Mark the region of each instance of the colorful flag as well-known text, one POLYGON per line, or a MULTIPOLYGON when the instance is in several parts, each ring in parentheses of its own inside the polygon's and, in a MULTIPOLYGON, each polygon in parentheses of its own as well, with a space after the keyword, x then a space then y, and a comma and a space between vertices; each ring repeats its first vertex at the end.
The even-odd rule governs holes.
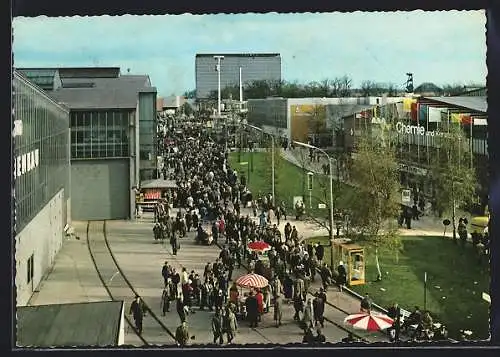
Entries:
POLYGON ((428 106, 423 104, 420 104, 419 102, 418 119, 420 121, 427 121, 428 110, 428 106))
POLYGON ((396 109, 398 117, 398 118, 402 118, 404 117, 403 102, 397 102, 396 105, 396 109))
POLYGON ((473 124, 476 126, 486 126, 487 124, 487 119, 485 118, 474 118, 473 120, 473 124))
POLYGON ((410 113, 412 109, 412 104, 415 103, 416 103, 416 99, 412 98, 404 98, 403 101, 403 111, 407 113, 410 113))
POLYGON ((460 123, 461 121, 461 113, 452 113, 451 116, 451 122, 454 123, 460 123))
POLYGON ((414 102, 412 103, 411 104, 411 117, 412 121, 417 121, 418 119, 418 103, 414 102))
POLYGON ((441 122, 441 114, 445 108, 428 107, 428 121, 431 122, 441 122))
POLYGON ((451 116, 451 122, 464 124, 467 125, 471 123, 472 121, 470 114, 466 113, 452 113, 451 116))
POLYGON ((462 114, 461 119, 461 123, 465 125, 471 125, 473 120, 470 114, 462 114))

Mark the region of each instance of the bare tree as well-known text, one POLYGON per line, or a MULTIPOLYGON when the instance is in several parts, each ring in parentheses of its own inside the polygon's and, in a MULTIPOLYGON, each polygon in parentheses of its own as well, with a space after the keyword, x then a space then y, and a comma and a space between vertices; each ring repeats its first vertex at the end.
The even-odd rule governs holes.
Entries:
POLYGON ((340 77, 339 81, 340 85, 339 92, 339 97, 348 97, 351 95, 352 79, 346 75, 340 77))
POLYGON ((366 241, 374 246, 377 269, 377 281, 382 279, 378 253, 381 246, 394 247, 399 246, 395 243, 399 238, 398 232, 395 222, 395 218, 399 210, 399 202, 398 198, 400 188, 397 162, 394 148, 390 146, 382 146, 367 133, 358 139, 356 156, 351 169, 351 178, 357 188, 356 194, 350 203, 351 222, 359 233, 358 238, 366 241))
POLYGON ((434 205, 436 209, 439 213, 448 213, 452 215, 453 232, 455 240, 456 238, 456 223, 455 210, 459 207, 471 202, 475 192, 475 184, 477 181, 475 170, 470 163, 470 147, 462 129, 459 124, 454 123, 450 123, 448 132, 442 135, 437 138, 437 144, 440 148, 437 152, 438 158, 431 167, 431 175, 436 193, 436 199, 434 205))
POLYGON ((329 79, 325 79, 320 82, 320 86, 322 97, 329 97, 331 92, 330 89, 331 82, 329 79))
POLYGON ((372 95, 376 85, 375 82, 368 80, 366 80, 361 83, 361 95, 364 97, 368 97, 372 95))
POLYGON ((330 81, 331 95, 334 97, 338 97, 340 96, 341 88, 341 79, 337 77, 331 80, 330 81))

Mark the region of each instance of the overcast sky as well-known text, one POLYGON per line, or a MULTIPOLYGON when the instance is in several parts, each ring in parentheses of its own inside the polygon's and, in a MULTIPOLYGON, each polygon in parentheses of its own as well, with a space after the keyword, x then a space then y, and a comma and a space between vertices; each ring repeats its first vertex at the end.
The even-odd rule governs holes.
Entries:
POLYGON ((160 95, 180 94, 195 87, 195 74, 194 65, 196 53, 219 53, 279 52, 282 57, 282 78, 290 81, 309 82, 349 74, 357 87, 364 79, 403 85, 408 71, 414 73, 415 85, 425 82, 433 82, 439 85, 450 83, 485 83, 486 70, 485 11, 453 11, 431 12, 417 12, 369 13, 278 14, 194 15, 74 17, 56 18, 41 17, 33 18, 15 18, 13 23, 14 37, 13 44, 15 67, 119 66, 124 74, 129 67, 131 74, 148 74, 160 95))

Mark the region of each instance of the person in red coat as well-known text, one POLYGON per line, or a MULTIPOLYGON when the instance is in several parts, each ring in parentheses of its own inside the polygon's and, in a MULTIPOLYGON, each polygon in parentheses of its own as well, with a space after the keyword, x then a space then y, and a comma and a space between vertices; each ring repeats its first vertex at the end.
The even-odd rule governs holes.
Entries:
POLYGON ((263 300, 263 295, 260 289, 258 290, 257 291, 256 298, 258 306, 258 321, 261 321, 261 315, 262 315, 264 311, 263 300))

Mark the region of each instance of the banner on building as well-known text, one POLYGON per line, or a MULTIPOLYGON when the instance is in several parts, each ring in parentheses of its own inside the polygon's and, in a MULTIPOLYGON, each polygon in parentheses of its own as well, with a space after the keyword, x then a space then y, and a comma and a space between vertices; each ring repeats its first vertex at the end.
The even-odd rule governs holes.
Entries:
POLYGON ((487 124, 487 119, 485 118, 474 118, 473 120, 473 124, 476 126, 486 126, 487 124))
POLYGON ((397 102, 396 105, 396 110, 398 118, 403 118, 404 116, 404 109, 403 102, 397 102))
POLYGON ((452 113, 451 116, 451 122, 455 123, 459 123, 467 125, 471 123, 472 121, 471 115, 467 113, 452 113))
POLYGON ((423 104, 420 104, 419 102, 418 109, 418 120, 421 121, 427 121, 428 115, 428 106, 423 104))
POLYGON ((412 103, 411 104, 411 109, 410 114, 412 121, 418 121, 418 103, 414 102, 412 103))
POLYGON ((404 98, 403 101, 403 111, 406 113, 410 113, 412 110, 412 105, 415 104, 416 104, 417 100, 413 98, 404 98))
POLYGON ((446 111, 446 108, 428 107, 428 121, 431 122, 441 122, 442 116, 443 111, 446 111))

